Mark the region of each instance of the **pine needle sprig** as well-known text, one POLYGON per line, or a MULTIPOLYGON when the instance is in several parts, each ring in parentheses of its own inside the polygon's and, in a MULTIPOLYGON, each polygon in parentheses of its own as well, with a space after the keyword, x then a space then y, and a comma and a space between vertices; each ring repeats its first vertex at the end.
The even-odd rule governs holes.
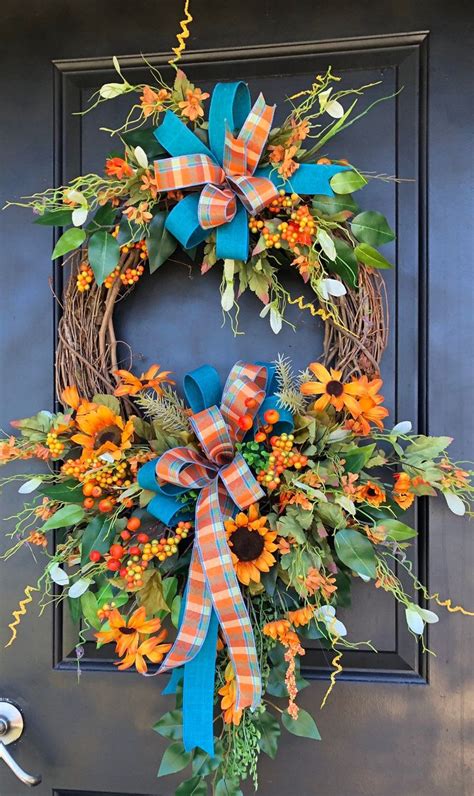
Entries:
POLYGON ((289 411, 293 414, 302 414, 306 406, 306 401, 299 388, 301 382, 299 378, 295 377, 291 361, 288 357, 278 354, 275 364, 275 375, 278 386, 278 390, 275 394, 282 408, 289 411))
POLYGON ((172 433, 192 432, 184 401, 179 396, 173 388, 168 385, 163 385, 163 391, 161 395, 153 396, 149 393, 141 395, 135 399, 143 411, 146 417, 157 423, 163 432, 172 433))

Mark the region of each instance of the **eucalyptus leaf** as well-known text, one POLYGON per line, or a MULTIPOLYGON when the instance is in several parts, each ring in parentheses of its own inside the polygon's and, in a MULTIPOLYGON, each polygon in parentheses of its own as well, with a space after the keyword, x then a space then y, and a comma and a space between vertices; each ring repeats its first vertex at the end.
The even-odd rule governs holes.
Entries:
POLYGON ((42 483, 42 477, 34 477, 21 485, 18 491, 21 494, 29 494, 35 491, 42 483))
POLYGON ((69 582, 69 577, 65 571, 61 568, 57 562, 53 562, 50 567, 48 571, 52 581, 58 585, 63 586, 67 585, 69 582))
POLYGON ((342 529, 335 534, 334 540, 336 553, 341 562, 357 573, 370 578, 376 578, 376 558, 373 546, 367 537, 357 531, 350 529, 342 529))
POLYGON ((452 513, 458 516, 464 516, 466 511, 466 507, 464 503, 461 498, 457 495, 453 493, 449 492, 443 492, 447 504, 452 513))
POLYGON ((80 578, 76 580, 70 588, 68 594, 69 597, 75 599, 80 597, 88 590, 91 583, 91 579, 85 578, 80 578))
POLYGON ((395 234, 389 225, 384 215, 376 211, 364 211, 352 219, 351 226, 351 230, 354 236, 361 242, 366 243, 372 246, 378 246, 390 242, 395 239, 395 234))
POLYGON ((80 247, 86 238, 86 233, 83 229, 79 229, 75 227, 71 227, 62 234, 55 245, 51 258, 53 260, 66 254, 80 247))
POLYGON ((69 504, 62 507, 49 518, 46 521, 42 527, 42 531, 68 527, 76 525, 82 521, 85 516, 85 512, 81 505, 74 504, 69 504))
POLYGON ((359 173, 352 170, 338 172, 330 179, 330 185, 333 191, 337 194, 349 194, 362 188, 367 184, 367 180, 359 173))
POLYGON ((88 256, 90 265, 94 273, 95 279, 98 285, 102 285, 106 277, 113 271, 120 259, 120 246, 117 240, 111 234, 104 230, 99 230, 90 237, 88 248, 88 256))
POLYGON ((393 268, 393 265, 374 248, 366 243, 360 243, 355 248, 354 253, 358 260, 364 264, 370 267, 384 270, 393 268))

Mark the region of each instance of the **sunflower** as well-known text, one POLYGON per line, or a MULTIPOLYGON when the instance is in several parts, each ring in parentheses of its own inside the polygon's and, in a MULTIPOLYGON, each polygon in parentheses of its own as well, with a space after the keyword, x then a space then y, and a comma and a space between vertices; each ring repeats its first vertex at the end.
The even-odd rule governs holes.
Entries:
POLYGON ((385 491, 377 484, 371 481, 368 481, 357 488, 354 497, 359 502, 366 502, 373 506, 377 507, 384 503, 386 499, 385 491))
POLYGON ((311 363, 309 367, 319 381, 312 381, 301 383, 300 390, 303 395, 320 395, 314 405, 314 411, 322 411, 330 404, 338 411, 342 411, 345 407, 355 419, 360 413, 359 405, 355 397, 360 395, 360 387, 357 380, 345 385, 341 380, 342 372, 331 368, 329 372, 321 363, 311 363))
POLYGON ((115 414, 108 406, 85 402, 79 406, 76 416, 76 423, 82 433, 74 434, 71 439, 83 447, 88 453, 92 452, 97 456, 107 452, 115 459, 120 459, 123 451, 131 447, 130 440, 134 432, 132 420, 124 421, 120 416, 115 414))
POLYGON ((146 657, 153 663, 160 663, 163 659, 165 655, 171 648, 171 644, 165 644, 159 643, 167 637, 167 632, 164 628, 157 636, 151 637, 141 642, 137 648, 130 649, 123 659, 124 660, 115 663, 119 670, 124 670, 130 668, 134 665, 137 671, 142 674, 147 673, 147 664, 144 657, 146 657))
POLYGON ((270 567, 274 565, 276 561, 272 554, 278 547, 274 542, 278 533, 269 530, 266 525, 267 517, 259 517, 258 505, 254 504, 249 507, 247 514, 241 512, 236 515, 235 519, 225 520, 228 541, 237 576, 240 582, 247 586, 251 581, 260 583, 260 573, 269 571, 270 567))
POLYGON ((121 657, 126 653, 128 654, 137 652, 139 645, 141 635, 149 635, 158 631, 162 625, 159 619, 146 620, 146 609, 142 606, 135 611, 128 620, 115 608, 109 615, 108 622, 111 629, 104 631, 100 631, 95 634, 98 640, 103 644, 115 641, 117 654, 121 657))
POLYGON ((378 393, 383 383, 382 379, 377 378, 369 381, 365 374, 354 382, 359 387, 358 405, 360 413, 355 420, 353 419, 347 421, 346 427, 351 429, 355 435, 367 436, 370 432, 370 425, 374 423, 378 428, 383 429, 383 419, 387 417, 389 413, 388 409, 379 405, 384 402, 384 397, 378 393))
POLYGON ((222 697, 221 702, 221 708, 223 712, 223 719, 226 724, 232 724, 239 726, 242 715, 242 709, 235 710, 237 689, 236 687, 235 674, 231 663, 229 662, 226 667, 224 674, 225 678, 225 684, 218 690, 218 694, 222 697))

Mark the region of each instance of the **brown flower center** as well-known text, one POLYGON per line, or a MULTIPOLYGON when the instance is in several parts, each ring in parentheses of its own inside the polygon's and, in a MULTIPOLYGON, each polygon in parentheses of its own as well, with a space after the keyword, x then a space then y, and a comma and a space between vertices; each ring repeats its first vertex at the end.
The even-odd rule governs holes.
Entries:
POLYGON ((372 487, 367 487, 367 495, 371 497, 373 497, 377 495, 378 493, 376 489, 372 487))
POLYGON ((246 562, 256 560, 264 549, 264 539, 258 532, 249 530, 248 528, 241 527, 231 534, 232 550, 240 561, 246 562))
POLYGON ((124 626, 119 628, 119 632, 124 635, 130 635, 135 633, 136 632, 134 628, 132 628, 124 626))
POLYGON ((343 385, 340 381, 332 380, 327 383, 326 388, 326 393, 332 396, 337 397, 342 395, 344 390, 343 385))
POLYGON ((118 446, 120 445, 121 441, 121 433, 120 429, 116 426, 112 425, 103 429, 98 433, 96 437, 96 443, 98 448, 105 443, 110 442, 118 446))

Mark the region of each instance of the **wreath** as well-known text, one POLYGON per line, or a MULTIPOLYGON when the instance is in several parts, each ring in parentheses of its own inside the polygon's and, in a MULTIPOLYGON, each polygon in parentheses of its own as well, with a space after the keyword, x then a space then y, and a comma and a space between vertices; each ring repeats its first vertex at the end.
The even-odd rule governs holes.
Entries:
MULTIPOLYGON (((371 179, 349 162, 318 157, 326 142, 366 112, 351 116, 366 88, 337 90, 331 69, 291 100, 291 111, 280 127, 272 127, 274 111, 260 94, 253 106, 245 83, 216 84, 211 98, 178 70, 172 87, 151 66, 151 84, 130 85, 113 59, 121 82, 105 84, 94 98, 93 106, 124 94, 139 96, 117 134, 126 150, 107 159, 104 175, 89 174, 26 199, 40 223, 65 228, 52 252, 72 267, 63 298, 55 374, 63 412, 43 412, 11 423, 17 431, 0 442, 0 462, 35 459, 48 465, 33 477, 17 473, 3 479, 4 485, 20 481, 19 493, 28 496, 11 529, 12 544, 4 559, 25 548, 42 548, 45 564, 36 585, 28 585, 10 624, 12 644, 27 606, 38 591, 41 612, 52 602, 67 601, 78 629, 77 656, 79 666, 87 631, 93 631, 97 645, 114 644, 119 670, 172 672, 164 693, 176 695, 176 707, 159 719, 153 729, 170 741, 158 770, 159 777, 192 767, 176 794, 240 794, 240 783, 249 778, 257 789, 257 765, 261 752, 274 757, 282 729, 315 741, 320 738, 314 718, 297 704, 298 692, 307 684, 299 672, 306 639, 315 640, 332 654, 332 670, 324 704, 335 683, 344 649, 374 646, 368 641, 352 641, 336 612, 350 603, 351 584, 357 579, 386 592, 404 607, 408 628, 425 648, 425 626, 439 617, 418 603, 431 600, 453 612, 471 613, 427 591, 414 572, 406 552, 418 534, 403 518, 418 497, 443 497, 455 515, 470 509, 470 473, 447 456, 451 438, 415 435, 408 420, 389 427, 378 366, 387 340, 386 301, 380 270, 391 266, 376 247, 395 237, 385 218, 376 211, 360 209, 352 195, 371 179), (221 307, 236 329, 239 297, 248 289, 258 295, 275 334, 280 331, 289 302, 309 311, 326 325, 324 359, 296 374, 289 359, 279 355, 274 362, 236 362, 223 387, 214 367, 203 364, 185 375, 182 391, 177 389, 170 372, 154 364, 140 376, 120 366, 113 320, 115 303, 133 289, 147 266, 153 273, 179 248, 205 271, 222 268, 221 307), (290 295, 283 282, 287 267, 295 268, 314 293, 314 302, 290 295), (211 99, 207 122, 203 104, 211 99)), ((182 35, 175 62, 184 47, 182 35)))

